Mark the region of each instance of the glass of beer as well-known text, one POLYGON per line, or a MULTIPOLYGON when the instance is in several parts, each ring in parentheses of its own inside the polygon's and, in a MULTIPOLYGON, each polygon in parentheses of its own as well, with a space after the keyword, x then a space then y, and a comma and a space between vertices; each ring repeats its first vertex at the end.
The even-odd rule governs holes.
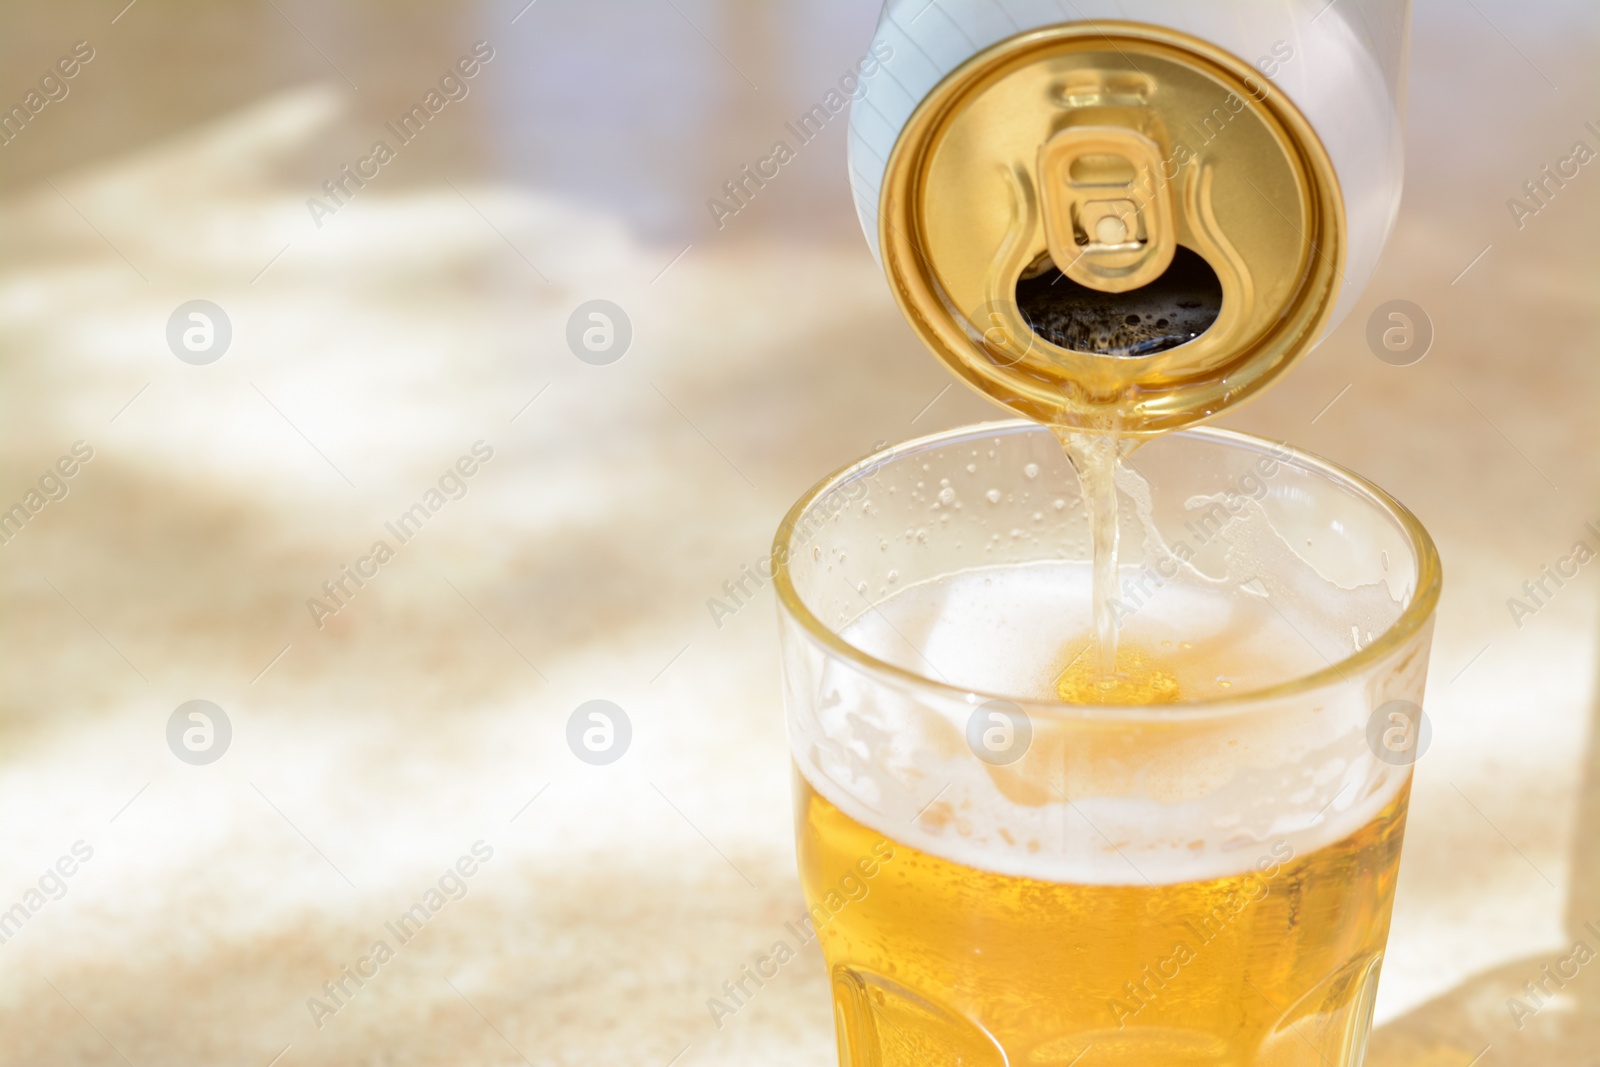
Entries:
POLYGON ((852 1067, 1039 1065, 1043 1067, 1352 1067, 1362 1062, 1387 935, 1413 764, 1429 739, 1421 703, 1441 571, 1434 545, 1415 517, 1381 490, 1326 462, 1274 442, 1209 428, 1167 434, 1129 453, 1116 475, 1122 502, 1116 678, 1100 678, 1091 630, 1091 535, 1075 477, 1055 436, 1035 423, 1009 422, 952 431, 891 448, 825 479, 793 507, 774 542, 788 728, 795 769, 799 869, 810 918, 831 975, 840 1063, 852 1067))

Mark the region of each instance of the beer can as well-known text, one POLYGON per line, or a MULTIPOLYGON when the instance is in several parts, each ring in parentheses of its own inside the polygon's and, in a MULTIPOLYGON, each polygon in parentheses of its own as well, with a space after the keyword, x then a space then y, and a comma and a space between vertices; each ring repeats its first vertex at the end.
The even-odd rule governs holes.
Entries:
POLYGON ((883 67, 851 107, 850 162, 858 212, 900 307, 922 341, 967 384, 1018 413, 1072 430, 1148 435, 1210 418, 1260 391, 1321 339, 1369 280, 1398 208, 1402 168, 1400 115, 1409 6, 1401 0, 1238 0, 1197 5, 1158 0, 890 0, 872 48, 883 67))

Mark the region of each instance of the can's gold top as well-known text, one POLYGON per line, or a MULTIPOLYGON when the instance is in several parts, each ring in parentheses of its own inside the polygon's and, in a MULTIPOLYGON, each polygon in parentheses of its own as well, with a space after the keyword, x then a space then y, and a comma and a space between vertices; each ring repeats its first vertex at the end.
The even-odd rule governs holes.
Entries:
POLYGON ((880 232, 885 268, 900 306, 924 342, 961 378, 990 398, 1035 420, 1084 430, 1145 435, 1200 421, 1254 394, 1312 346, 1332 310, 1341 278, 1346 236, 1342 200, 1331 162, 1312 128, 1292 103, 1241 60, 1198 39, 1164 28, 1131 22, 1072 23, 1019 34, 978 54, 942 81, 917 108, 896 142, 882 191, 880 232))

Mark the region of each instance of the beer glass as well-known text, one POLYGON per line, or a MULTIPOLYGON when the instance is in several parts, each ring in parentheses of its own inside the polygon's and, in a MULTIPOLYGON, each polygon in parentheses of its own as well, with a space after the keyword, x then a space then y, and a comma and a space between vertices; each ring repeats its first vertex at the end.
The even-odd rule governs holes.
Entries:
POLYGON ((1048 1065, 1348 1067, 1362 1062, 1386 940, 1413 764, 1429 740, 1420 706, 1441 574, 1433 543, 1413 515, 1379 489, 1324 461, 1270 441, 1208 428, 1167 434, 1130 453, 1117 474, 1124 501, 1118 620, 1138 703, 1067 702, 1088 667, 1090 537, 1075 478, 1054 435, 1030 421, 954 430, 891 448, 823 480, 788 513, 774 543, 788 731, 796 774, 798 862, 809 914, 829 968, 841 1064, 857 1067, 1048 1065))

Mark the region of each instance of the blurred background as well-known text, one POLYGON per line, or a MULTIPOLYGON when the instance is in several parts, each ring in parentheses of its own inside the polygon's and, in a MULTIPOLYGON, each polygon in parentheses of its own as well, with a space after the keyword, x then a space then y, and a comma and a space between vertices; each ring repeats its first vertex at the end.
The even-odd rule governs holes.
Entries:
MULTIPOLYGON (((828 985, 814 944, 719 1027, 706 1006, 799 917, 771 590, 741 581, 794 497, 873 445, 997 416, 920 349, 894 306, 850 209, 841 116, 731 218, 706 204, 829 90, 866 49, 878 13, 872 0, 510 0, 504 4, 112 1, 0 6, 0 106, 27 112, 0 136, 0 523, 0 910, 0 1064, 828 1064, 833 1056, 828 985), (567 723, 591 699, 621 708, 613 763, 579 760, 567 723), (597 299, 620 310, 605 362, 569 339, 597 299), (441 104, 407 141, 388 130, 433 90, 441 104), (390 929, 418 901, 428 919, 390 929)), ((1284 381, 1225 424, 1287 440, 1369 475, 1414 508, 1439 541, 1447 571, 1426 708, 1435 732, 1419 768, 1372 1057, 1379 1065, 1591 1064, 1600 1040, 1600 962, 1518 1026, 1505 1002, 1583 939, 1600 950, 1600 757, 1595 757, 1596 566, 1515 617, 1507 601, 1599 527, 1600 164, 1587 163, 1532 215, 1507 205, 1582 142, 1600 151, 1600 13, 1582 1, 1420 0, 1413 27, 1406 200, 1384 262, 1358 310, 1284 381), (1434 331, 1427 357, 1406 367, 1380 362, 1366 341, 1367 318, 1393 299, 1415 303, 1434 331)))

